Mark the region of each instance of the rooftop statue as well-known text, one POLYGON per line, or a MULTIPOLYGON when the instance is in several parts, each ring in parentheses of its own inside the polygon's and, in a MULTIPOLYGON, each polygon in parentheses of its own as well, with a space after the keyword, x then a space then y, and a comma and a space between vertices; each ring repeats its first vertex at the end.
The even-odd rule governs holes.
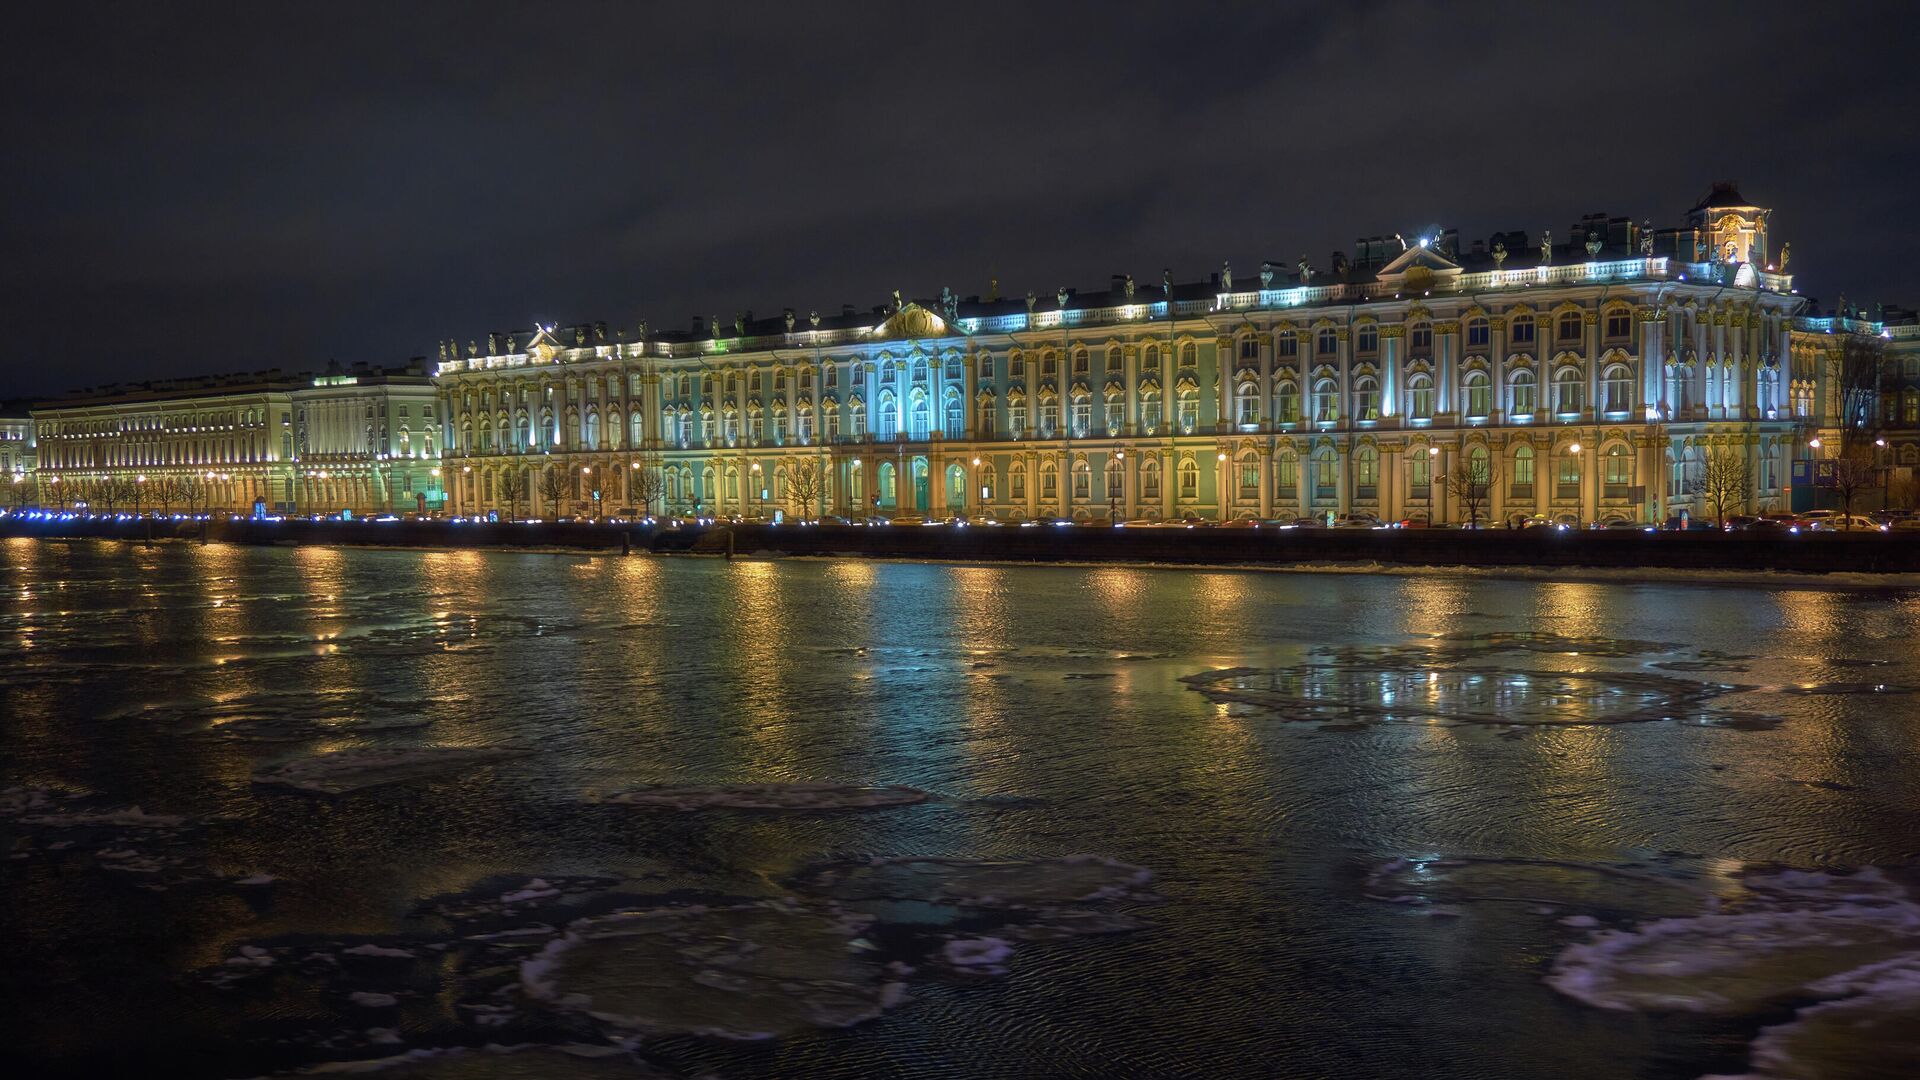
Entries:
POLYGON ((1135 282, 1132 274, 1126 275, 1123 288, 1125 297, 1130 300, 1134 297, 1136 288, 1135 282))
POLYGON ((1604 242, 1597 230, 1588 229, 1586 239, 1585 246, 1590 258, 1597 257, 1603 247, 1604 242))
POLYGON ((1550 265, 1552 256, 1552 234, 1549 229, 1543 233, 1543 238, 1541 242, 1541 265, 1550 265))
POLYGON ((1307 257, 1303 254, 1298 260, 1297 267, 1300 283, 1304 285, 1309 282, 1313 273, 1313 269, 1307 257))
POLYGON ((1233 285, 1233 280, 1230 262, 1223 260, 1221 275, 1221 285, 1222 291, 1231 292, 1233 285))
POLYGON ((1263 290, 1270 289, 1274 276, 1274 270, 1270 261, 1263 261, 1260 272, 1260 277, 1261 287, 1263 290))
POLYGON ((1064 310, 1067 306, 1069 298, 1069 293, 1067 289, 1063 287, 1058 289, 1056 295, 1058 306, 1064 310))
POLYGON ((1497 270, 1501 268, 1508 255, 1508 253, 1503 241, 1497 241, 1494 245, 1491 254, 1497 270))
POLYGON ((786 333, 792 334, 795 326, 796 318, 794 311, 789 308, 784 311, 784 320, 786 333))
POLYGON ((1640 251, 1643 256, 1651 257, 1653 253, 1654 241, 1654 235, 1649 218, 1642 222, 1640 242, 1640 251))
POLYGON ((1791 252, 1791 247, 1790 242, 1782 245, 1780 254, 1779 269, 1779 273, 1786 273, 1789 264, 1791 252))
POLYGON ((1343 251, 1334 251, 1331 257, 1332 274, 1337 278, 1343 278, 1349 272, 1349 265, 1348 260, 1343 251))

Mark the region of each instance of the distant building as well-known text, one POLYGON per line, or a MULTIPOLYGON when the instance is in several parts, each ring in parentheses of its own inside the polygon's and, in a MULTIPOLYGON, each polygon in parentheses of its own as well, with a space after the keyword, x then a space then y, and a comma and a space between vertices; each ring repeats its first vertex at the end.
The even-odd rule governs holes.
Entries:
POLYGON ((42 505, 125 509, 191 506, 245 512, 258 506, 274 512, 396 512, 440 508, 438 422, 434 389, 423 366, 332 368, 320 376, 270 371, 102 387, 32 407, 33 430, 40 447, 39 500, 42 505))
POLYGON ((1789 254, 1769 236, 1770 211, 1717 183, 1675 228, 1601 214, 1583 216, 1563 234, 1498 233, 1463 250, 1454 231, 1359 240, 1354 255, 1314 265, 1304 258, 1187 283, 1117 277, 1099 293, 904 301, 826 315, 694 320, 690 330, 651 331, 628 341, 600 325, 490 335, 442 347, 438 374, 452 506, 459 513, 521 508, 543 515, 640 507, 763 517, 775 511, 1069 518, 1290 518, 1374 514, 1382 519, 1656 521, 1705 507, 1696 482, 1707 455, 1731 453, 1745 463, 1753 480, 1744 503, 1784 509, 1795 458, 1820 422, 1789 368, 1805 305, 1783 265, 1789 254))
POLYGON ((24 400, 0 401, 0 487, 8 496, 0 502, 0 508, 26 505, 33 500, 34 475, 37 467, 36 441, 28 402, 24 400))

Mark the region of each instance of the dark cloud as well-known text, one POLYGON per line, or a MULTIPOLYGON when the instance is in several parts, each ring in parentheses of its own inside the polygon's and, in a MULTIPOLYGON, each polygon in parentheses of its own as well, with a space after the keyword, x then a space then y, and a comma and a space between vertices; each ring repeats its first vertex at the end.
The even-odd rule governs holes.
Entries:
POLYGON ((624 4, 39 5, 13 28, 0 128, 0 313, 9 331, 8 391, 49 392, 104 379, 426 354, 436 340, 546 320, 680 325, 691 315, 877 303, 889 290, 1021 293, 1101 284, 1109 273, 1204 275, 1229 257, 1242 267, 1351 247, 1354 237, 1446 223, 1471 236, 1507 228, 1563 230, 1582 213, 1601 210, 1672 222, 1714 178, 1738 178, 1748 196, 1772 206, 1807 292, 1920 302, 1920 272, 1906 255, 1920 147, 1909 135, 1920 91, 1909 44, 1915 18, 1904 5, 1753 4, 948 5, 624 4))

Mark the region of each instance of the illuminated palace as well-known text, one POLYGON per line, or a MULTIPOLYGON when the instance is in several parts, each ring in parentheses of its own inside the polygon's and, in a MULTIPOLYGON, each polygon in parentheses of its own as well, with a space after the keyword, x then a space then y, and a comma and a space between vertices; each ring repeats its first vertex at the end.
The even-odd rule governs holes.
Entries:
POLYGON ((362 513, 440 509, 439 421, 435 391, 423 365, 397 368, 335 367, 320 375, 294 375, 277 370, 96 388, 31 409, 38 454, 37 486, 40 504, 109 510, 202 508, 235 511, 362 513))
POLYGON ((1590 214, 1565 235, 1503 233, 1463 250, 1453 232, 1360 241, 1355 257, 1236 276, 1229 267, 1202 283, 1115 281, 1100 294, 895 301, 872 312, 695 321, 692 330, 610 336, 603 325, 490 335, 486 344, 443 345, 437 376, 448 422, 446 460, 453 512, 575 513, 640 508, 754 515, 796 511, 1017 518, 1270 518, 1355 513, 1449 521, 1465 516, 1446 479, 1468 466, 1487 479, 1481 517, 1657 520, 1702 506, 1692 475, 1713 446, 1748 463, 1753 507, 1785 506, 1792 464, 1816 430, 1840 425, 1841 394, 1820 358, 1829 331, 1879 324, 1804 318, 1787 267, 1791 251, 1769 238, 1769 213, 1720 183, 1673 228, 1590 214))

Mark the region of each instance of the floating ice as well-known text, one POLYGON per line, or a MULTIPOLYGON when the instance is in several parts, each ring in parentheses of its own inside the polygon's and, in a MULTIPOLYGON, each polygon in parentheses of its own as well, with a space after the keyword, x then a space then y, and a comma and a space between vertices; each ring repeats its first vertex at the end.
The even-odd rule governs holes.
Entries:
POLYGON ((405 749, 347 750, 298 759, 260 770, 252 777, 256 783, 282 786, 324 794, 341 794, 379 786, 412 781, 523 756, 529 751, 508 748, 427 746, 405 749))
POLYGON ((948 942, 942 951, 942 956, 948 964, 956 968, 992 974, 1005 973, 1005 963, 1012 955, 1014 950, 1011 943, 1003 939, 992 937, 954 939, 948 942))
POLYGON ((1058 858, 999 859, 877 858, 861 862, 827 863, 803 871, 798 880, 803 888, 841 899, 900 899, 1007 906, 1039 905, 1110 900, 1139 896, 1153 874, 1143 867, 1093 855, 1075 855, 1058 858))
POLYGON ((613 1025, 650 1035, 699 1034, 734 1039, 763 1039, 817 1027, 846 1027, 873 1017, 904 1000, 904 986, 891 980, 879 961, 852 945, 864 921, 767 902, 735 906, 665 909, 582 920, 521 967, 522 986, 531 997, 580 1011, 613 1025))
POLYGON ((900 785, 870 786, 801 782, 728 785, 659 785, 609 796, 605 801, 629 806, 669 808, 685 811, 719 808, 766 810, 810 810, 872 808, 919 804, 931 798, 927 792, 900 785))
POLYGON ((385 1008, 395 1006, 398 1000, 395 996, 389 994, 363 991, 354 991, 349 996, 349 1000, 356 1005, 368 1008, 385 1008))
MULTIPOLYGON (((665 1075, 641 1063, 623 1048, 601 1045, 567 1044, 555 1046, 524 1045, 420 1049, 381 1059, 330 1063, 306 1070, 300 1075, 347 1075, 374 1074, 423 1080, 545 1080, 549 1078, 593 1080, 644 1080, 665 1075)), ((391 1041, 375 1037, 375 1043, 391 1041)))
POLYGON ((413 959, 417 954, 412 950, 387 947, 372 943, 365 943, 360 945, 346 948, 341 950, 342 955, 362 957, 395 958, 413 959))

